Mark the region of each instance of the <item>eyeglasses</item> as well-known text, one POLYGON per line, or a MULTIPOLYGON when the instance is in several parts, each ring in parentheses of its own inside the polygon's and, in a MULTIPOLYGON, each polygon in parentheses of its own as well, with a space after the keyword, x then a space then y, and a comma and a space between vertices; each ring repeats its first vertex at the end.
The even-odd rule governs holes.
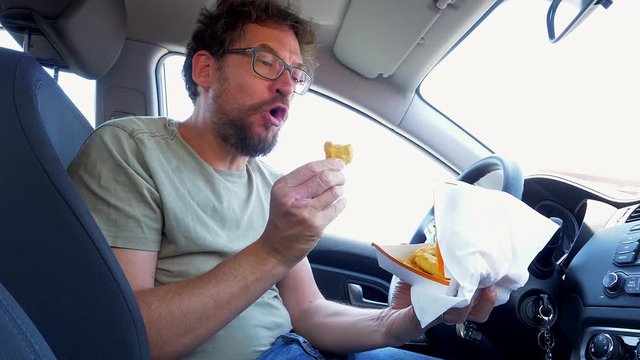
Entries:
POLYGON ((234 48, 226 50, 226 53, 236 53, 240 54, 247 53, 252 53, 252 67, 254 72, 261 77, 271 80, 276 80, 282 75, 285 70, 289 71, 294 82, 294 87, 293 91, 297 94, 302 95, 306 93, 311 85, 312 79, 311 75, 304 69, 287 64, 278 56, 264 49, 253 47, 247 48, 234 48))

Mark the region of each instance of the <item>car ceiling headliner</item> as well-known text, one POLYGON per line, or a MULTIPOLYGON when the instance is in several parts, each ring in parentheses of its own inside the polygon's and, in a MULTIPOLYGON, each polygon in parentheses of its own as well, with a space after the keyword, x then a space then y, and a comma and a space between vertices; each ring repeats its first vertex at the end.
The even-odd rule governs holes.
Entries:
MULTIPOLYGON (((367 22, 363 17, 347 16, 350 7, 360 5, 358 9, 371 12, 363 15, 365 19, 376 18, 384 20, 390 10, 395 11, 389 4, 397 4, 395 0, 280 0, 314 22, 319 43, 318 54, 320 65, 313 86, 391 124, 400 122, 421 80, 452 46, 482 15, 496 0, 458 0, 444 9, 437 9, 435 0, 400 0, 406 6, 430 8, 425 13, 424 23, 430 23, 423 31, 422 35, 417 34, 418 41, 407 47, 402 57, 391 58, 389 62, 397 61, 390 74, 368 68, 366 61, 358 60, 359 53, 387 55, 404 51, 384 51, 394 43, 380 44, 379 49, 362 48, 362 33, 345 40, 347 50, 340 54, 334 53, 334 43, 344 25, 342 20, 361 21, 351 28, 370 26, 379 38, 381 31, 388 32, 398 40, 407 35, 417 36, 413 33, 407 33, 408 23, 401 26, 388 26, 380 30, 378 23, 367 22), (344 57, 350 57, 349 51, 357 61, 346 66, 344 57), (388 99, 389 95, 400 101, 380 101, 382 96, 388 99), (368 97, 359 94, 364 86, 368 97)), ((201 6, 212 6, 215 0, 182 0, 178 2, 171 0, 125 0, 127 16, 127 39, 153 44, 174 52, 183 52, 201 6)), ((368 44, 376 44, 376 39, 372 39, 368 44)))

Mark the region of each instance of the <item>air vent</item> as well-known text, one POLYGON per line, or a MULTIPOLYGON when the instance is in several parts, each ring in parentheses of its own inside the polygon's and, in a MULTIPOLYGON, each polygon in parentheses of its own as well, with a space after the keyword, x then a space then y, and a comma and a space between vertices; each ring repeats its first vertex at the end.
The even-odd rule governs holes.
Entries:
POLYGON ((640 206, 639 206, 635 208, 635 209, 628 217, 626 221, 626 223, 628 223, 640 220, 640 206))

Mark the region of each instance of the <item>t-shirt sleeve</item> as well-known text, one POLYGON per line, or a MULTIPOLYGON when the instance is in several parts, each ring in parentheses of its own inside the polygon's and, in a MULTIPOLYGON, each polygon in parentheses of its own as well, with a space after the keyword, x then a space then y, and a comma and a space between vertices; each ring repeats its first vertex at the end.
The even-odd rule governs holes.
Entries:
POLYGON ((154 251, 159 251, 163 224, 160 197, 144 157, 135 140, 128 132, 114 125, 105 124, 94 131, 70 165, 68 170, 71 178, 110 245, 116 247, 154 251))

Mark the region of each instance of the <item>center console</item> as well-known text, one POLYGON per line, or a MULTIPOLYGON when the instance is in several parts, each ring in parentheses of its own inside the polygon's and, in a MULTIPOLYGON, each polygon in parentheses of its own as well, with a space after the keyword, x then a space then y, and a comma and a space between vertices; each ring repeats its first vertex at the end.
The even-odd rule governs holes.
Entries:
POLYGON ((574 296, 573 307, 581 306, 580 312, 573 312, 579 320, 574 324, 566 324, 566 331, 578 335, 571 359, 600 360, 640 360, 640 267, 640 226, 623 223, 601 231, 593 236, 571 263, 566 275, 568 290, 574 296))

